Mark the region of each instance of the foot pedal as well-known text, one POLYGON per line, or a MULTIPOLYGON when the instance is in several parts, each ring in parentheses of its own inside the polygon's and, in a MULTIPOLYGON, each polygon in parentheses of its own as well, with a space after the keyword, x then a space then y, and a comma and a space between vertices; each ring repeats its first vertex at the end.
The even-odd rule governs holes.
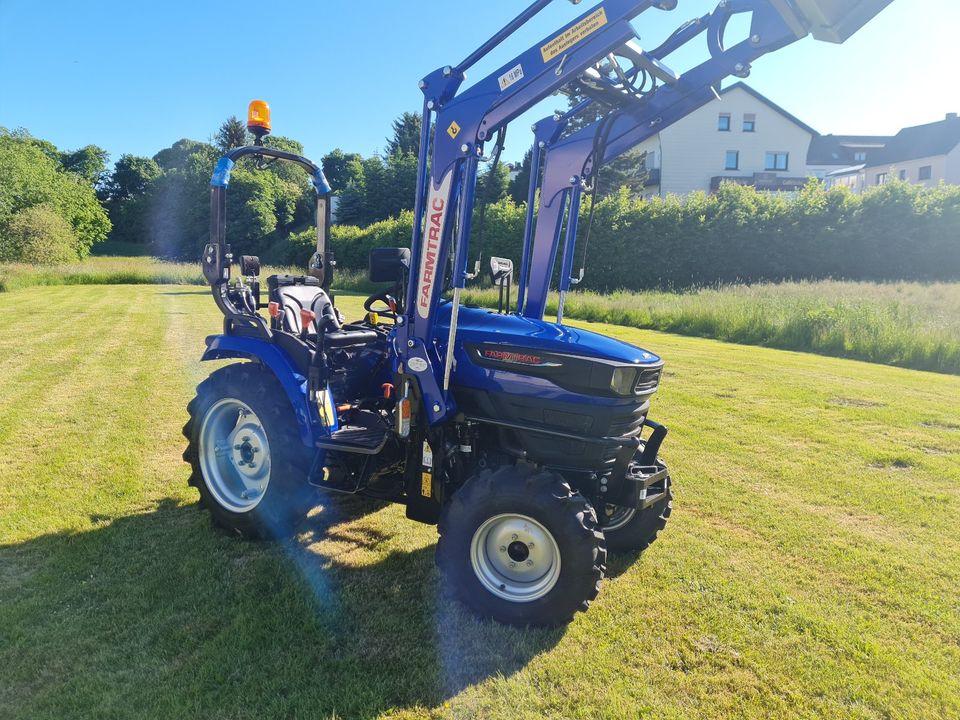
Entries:
POLYGON ((390 433, 382 428, 371 428, 347 425, 332 433, 329 437, 317 441, 316 446, 319 448, 360 454, 375 455, 380 453, 388 441, 390 433))

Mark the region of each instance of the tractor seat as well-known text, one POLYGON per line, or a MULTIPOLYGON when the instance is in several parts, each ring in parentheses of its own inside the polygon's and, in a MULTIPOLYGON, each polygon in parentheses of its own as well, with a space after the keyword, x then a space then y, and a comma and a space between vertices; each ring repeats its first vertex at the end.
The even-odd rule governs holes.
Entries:
POLYGON ((316 278, 309 276, 274 275, 267 278, 270 301, 278 303, 280 308, 279 329, 298 335, 303 332, 301 310, 311 310, 316 317, 307 330, 307 335, 318 335, 322 332, 324 336, 324 343, 329 347, 338 347, 367 344, 379 340, 379 335, 371 330, 343 329, 335 311, 333 303, 316 278))

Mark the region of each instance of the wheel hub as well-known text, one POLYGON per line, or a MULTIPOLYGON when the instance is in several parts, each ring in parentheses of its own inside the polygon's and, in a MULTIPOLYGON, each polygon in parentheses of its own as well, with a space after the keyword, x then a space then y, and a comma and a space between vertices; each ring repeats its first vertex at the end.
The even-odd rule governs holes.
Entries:
POLYGON ((239 513, 250 511, 260 502, 268 485, 270 473, 270 452, 266 433, 260 420, 248 405, 238 399, 226 398, 214 404, 203 417, 200 433, 200 462, 205 485, 218 503, 227 510, 239 513))
POLYGON ((603 507, 599 517, 602 528, 606 531, 613 531, 621 528, 625 526, 633 519, 637 512, 636 508, 631 508, 608 504, 603 507))
POLYGON ((560 569, 560 553, 556 541, 546 527, 533 518, 518 514, 503 514, 488 519, 475 531, 471 545, 471 561, 474 572, 483 586, 498 597, 514 602, 529 602, 537 599, 548 593, 558 581, 560 569))

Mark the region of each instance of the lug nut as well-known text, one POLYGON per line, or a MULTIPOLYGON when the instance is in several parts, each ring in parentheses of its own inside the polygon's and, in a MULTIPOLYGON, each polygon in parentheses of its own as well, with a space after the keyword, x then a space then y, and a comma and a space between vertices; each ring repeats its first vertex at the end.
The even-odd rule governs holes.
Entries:
POLYGON ((533 565, 533 560, 529 559, 526 561, 526 565, 530 567, 534 566, 533 565))
POLYGON ((516 567, 516 562, 512 561, 509 563, 509 567, 514 568, 516 567))
POLYGON ((506 552, 507 549, 506 546, 500 546, 499 550, 501 553, 506 552))
POLYGON ((512 535, 512 540, 516 541, 518 539, 518 535, 515 533, 513 534, 512 535))

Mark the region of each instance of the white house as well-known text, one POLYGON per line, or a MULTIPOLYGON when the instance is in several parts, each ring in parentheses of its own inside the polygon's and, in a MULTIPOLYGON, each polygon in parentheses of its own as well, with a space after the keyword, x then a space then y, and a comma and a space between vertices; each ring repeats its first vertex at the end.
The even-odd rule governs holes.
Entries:
POLYGON ((751 185, 760 189, 785 191, 796 190, 805 183, 809 174, 807 158, 812 139, 819 134, 812 128, 744 83, 738 82, 722 90, 719 99, 700 108, 644 143, 640 148, 647 153, 646 166, 649 173, 647 195, 685 194, 699 190, 710 192, 725 180, 751 185))
POLYGON ((887 180, 895 178, 917 184, 932 186, 942 181, 952 184, 960 184, 960 117, 955 113, 949 113, 943 121, 903 129, 879 152, 868 161, 862 171, 864 186, 868 188, 884 184, 887 180))

